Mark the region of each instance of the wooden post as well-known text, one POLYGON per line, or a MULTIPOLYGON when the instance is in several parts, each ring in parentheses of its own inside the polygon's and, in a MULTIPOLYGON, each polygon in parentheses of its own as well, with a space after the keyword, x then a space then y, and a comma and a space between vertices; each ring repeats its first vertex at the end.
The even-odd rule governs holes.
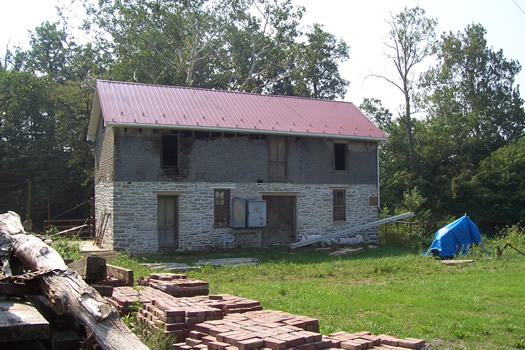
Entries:
POLYGON ((148 349, 126 326, 121 320, 116 310, 100 296, 96 290, 84 282, 80 276, 74 271, 69 269, 57 252, 35 236, 24 234, 19 215, 13 212, 0 215, 0 237, 11 240, 14 254, 19 260, 33 271, 42 273, 39 279, 40 289, 49 301, 50 305, 57 314, 70 314, 93 333, 94 339, 102 349, 107 350, 127 349, 132 350, 144 350, 148 349))

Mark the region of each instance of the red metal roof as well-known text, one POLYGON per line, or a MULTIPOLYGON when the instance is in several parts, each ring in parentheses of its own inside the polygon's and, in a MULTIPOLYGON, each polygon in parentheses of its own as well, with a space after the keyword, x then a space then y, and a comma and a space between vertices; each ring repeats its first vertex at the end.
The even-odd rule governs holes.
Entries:
POLYGON ((271 95, 267 95, 195 88, 154 85, 98 80, 96 87, 96 96, 89 127, 88 138, 95 135, 101 109, 105 124, 119 126, 135 126, 161 128, 195 129, 257 133, 298 134, 344 138, 358 138, 372 140, 382 140, 386 136, 375 126, 352 103, 346 102, 271 95))

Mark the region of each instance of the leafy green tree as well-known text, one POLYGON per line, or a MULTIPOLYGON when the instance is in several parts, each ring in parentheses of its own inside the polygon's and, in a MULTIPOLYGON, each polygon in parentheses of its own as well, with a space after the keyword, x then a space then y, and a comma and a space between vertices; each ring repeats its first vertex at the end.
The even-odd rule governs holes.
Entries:
POLYGON ((31 36, 32 49, 25 51, 17 50, 14 58, 17 63, 12 65, 8 69, 0 68, 0 161, 1 175, 10 181, 2 181, 0 188, 0 209, 5 210, 15 210, 22 214, 26 212, 27 182, 32 181, 32 220, 36 227, 42 227, 42 220, 46 218, 48 201, 51 203, 51 214, 57 214, 89 198, 92 194, 92 175, 93 159, 92 145, 85 141, 85 137, 92 99, 92 91, 83 80, 85 73, 93 63, 83 63, 85 59, 90 57, 89 49, 82 49, 69 42, 63 32, 56 25, 45 22, 31 36))
POLYGON ((425 126, 418 138, 419 150, 421 154, 421 173, 422 183, 419 187, 428 197, 432 197, 433 212, 446 215, 477 211, 482 219, 492 216, 476 196, 476 187, 472 186, 472 178, 476 175, 481 162, 498 149, 523 136, 525 128, 525 112, 518 88, 514 86, 514 79, 520 70, 519 63, 505 59, 501 50, 496 52, 487 47, 484 28, 479 25, 470 25, 462 32, 455 35, 451 33, 443 35, 438 50, 438 64, 426 73, 424 80, 427 95, 426 100, 429 116, 425 126))
POLYGON ((346 61, 349 57, 349 46, 342 40, 337 40, 335 36, 323 30, 321 25, 314 24, 310 32, 306 33, 307 42, 303 44, 299 44, 299 53, 296 76, 298 77, 296 84, 297 88, 302 88, 306 92, 301 95, 316 98, 333 99, 338 97, 343 98, 346 92, 346 86, 350 83, 340 76, 338 68, 338 63, 346 61))
POLYGON ((482 226, 490 230, 525 222, 525 178, 523 175, 523 169, 525 169, 525 137, 522 138, 496 150, 488 157, 481 162, 479 170, 470 180, 469 185, 475 198, 481 205, 477 207, 474 213, 482 226))

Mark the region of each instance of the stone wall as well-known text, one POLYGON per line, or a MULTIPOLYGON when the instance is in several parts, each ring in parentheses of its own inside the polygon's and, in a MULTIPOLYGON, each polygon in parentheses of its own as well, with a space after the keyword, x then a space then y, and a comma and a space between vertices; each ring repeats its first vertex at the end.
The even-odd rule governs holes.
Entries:
MULTIPOLYGON (((377 207, 369 205, 369 198, 377 196, 377 189, 375 185, 349 185, 345 186, 325 184, 317 185, 308 185, 273 183, 245 183, 241 184, 197 182, 187 183, 163 182, 115 182, 113 187, 97 184, 97 209, 103 211, 98 206, 113 207, 112 220, 113 247, 117 250, 128 250, 134 252, 150 252, 157 251, 157 196, 168 195, 179 196, 179 245, 181 250, 191 250, 222 247, 223 243, 229 241, 228 246, 240 245, 245 246, 257 244, 260 231, 251 228, 248 232, 227 227, 215 229, 213 219, 213 189, 231 189, 231 198, 261 199, 262 195, 275 194, 296 195, 296 232, 298 240, 310 235, 328 234, 364 223, 377 220, 377 207), (346 222, 334 224, 332 215, 333 189, 346 189, 346 222), (106 194, 113 190, 113 201, 98 197, 102 194, 106 194)), ((377 242, 377 229, 372 229, 360 233, 367 242, 377 242)), ((111 236, 108 229, 106 236, 111 236)))
POLYGON ((113 182, 100 182, 95 185, 95 202, 96 234, 97 238, 101 237, 103 245, 108 248, 113 248, 114 245, 113 240, 114 236, 113 231, 113 208, 114 210, 113 186, 113 182))

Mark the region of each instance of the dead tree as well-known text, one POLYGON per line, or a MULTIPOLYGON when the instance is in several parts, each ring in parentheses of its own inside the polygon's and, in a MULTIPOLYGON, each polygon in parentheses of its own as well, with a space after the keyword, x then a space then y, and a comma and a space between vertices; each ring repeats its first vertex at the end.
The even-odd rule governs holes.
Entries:
POLYGON ((47 298, 54 311, 59 315, 67 313, 72 314, 79 322, 90 330, 95 340, 102 349, 120 349, 133 350, 149 349, 126 326, 121 320, 116 310, 102 298, 98 292, 87 284, 76 272, 68 268, 59 254, 37 237, 25 234, 19 216, 13 212, 0 215, 0 241, 11 241, 12 251, 17 258, 35 274, 38 275, 40 289, 47 298))

